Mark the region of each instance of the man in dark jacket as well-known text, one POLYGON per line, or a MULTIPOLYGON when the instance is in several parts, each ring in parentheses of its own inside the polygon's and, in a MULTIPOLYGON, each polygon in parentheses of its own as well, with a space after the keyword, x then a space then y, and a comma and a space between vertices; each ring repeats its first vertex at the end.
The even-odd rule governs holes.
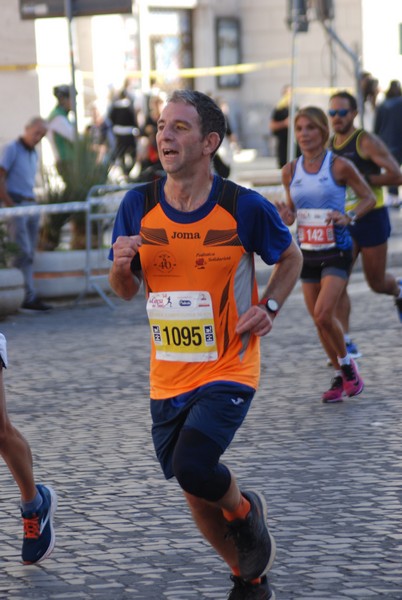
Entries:
MULTIPOLYGON (((386 98, 382 104, 378 106, 374 127, 374 131, 384 142, 400 166, 402 163, 402 92, 400 83, 397 81, 391 81, 389 88, 386 93, 386 98)), ((386 205, 396 207, 401 206, 401 199, 399 198, 397 186, 388 186, 388 196, 385 201, 386 205)))

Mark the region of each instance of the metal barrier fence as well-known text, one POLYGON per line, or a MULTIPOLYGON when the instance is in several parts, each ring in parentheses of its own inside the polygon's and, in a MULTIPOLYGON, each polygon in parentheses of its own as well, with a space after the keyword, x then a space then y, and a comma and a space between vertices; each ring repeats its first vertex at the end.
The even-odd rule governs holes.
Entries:
POLYGON ((105 185, 93 186, 89 191, 84 202, 69 202, 50 204, 36 204, 28 206, 17 206, 0 208, 0 222, 12 217, 34 215, 84 213, 86 226, 85 245, 84 288, 75 301, 78 302, 88 294, 92 288, 110 307, 115 308, 113 304, 99 284, 100 278, 106 279, 108 275, 94 275, 91 255, 93 250, 92 243, 92 223, 98 223, 98 243, 96 249, 99 253, 99 258, 104 251, 100 234, 104 227, 105 222, 111 223, 114 219, 119 205, 124 194, 138 184, 131 185, 105 185))
MULTIPOLYGON (((99 295, 110 308, 114 308, 114 304, 99 284, 100 280, 109 277, 105 275, 94 274, 91 259, 91 254, 94 249, 102 253, 103 232, 106 224, 110 224, 114 221, 117 210, 125 193, 141 183, 122 185, 101 185, 93 186, 89 191, 84 202, 70 202, 50 204, 37 204, 29 206, 16 206, 4 208, 0 208, 0 221, 17 216, 71 213, 85 213, 86 232, 85 241, 85 260, 84 273, 85 281, 83 290, 76 299, 77 303, 88 294, 91 289, 99 295), (97 223, 98 241, 96 249, 92 247, 92 223, 97 223)), ((253 188, 269 200, 275 201, 283 198, 283 185, 257 187, 253 188)))
POLYGON ((97 275, 92 273, 91 255, 92 247, 92 223, 98 223, 98 242, 97 247, 101 248, 103 240, 102 234, 105 223, 113 223, 117 210, 125 193, 140 184, 135 184, 131 185, 121 186, 105 185, 93 186, 89 191, 85 202, 86 208, 86 253, 85 276, 85 286, 83 291, 77 299, 77 303, 82 298, 86 296, 91 288, 113 309, 115 305, 99 285, 99 281, 108 277, 107 275, 97 275), (106 213, 98 210, 102 208, 107 209, 106 213))

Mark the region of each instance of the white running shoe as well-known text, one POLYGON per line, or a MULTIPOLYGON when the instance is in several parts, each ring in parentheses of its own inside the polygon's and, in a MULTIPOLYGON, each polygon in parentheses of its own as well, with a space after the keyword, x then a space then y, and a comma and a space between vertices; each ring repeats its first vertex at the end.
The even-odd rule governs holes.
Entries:
POLYGON ((7 345, 5 336, 1 333, 0 334, 0 364, 2 364, 6 369, 8 365, 7 352, 7 345))

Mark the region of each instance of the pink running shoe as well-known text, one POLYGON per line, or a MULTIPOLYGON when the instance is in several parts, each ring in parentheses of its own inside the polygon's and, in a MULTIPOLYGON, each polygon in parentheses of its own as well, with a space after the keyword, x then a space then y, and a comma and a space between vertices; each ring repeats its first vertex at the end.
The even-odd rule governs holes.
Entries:
POLYGON ((362 379, 359 374, 358 370, 357 365, 352 358, 349 365, 342 365, 341 367, 343 382, 343 387, 345 392, 347 396, 351 397, 359 394, 363 391, 364 387, 364 383, 362 379))
POLYGON ((344 388, 343 381, 343 377, 340 375, 335 375, 331 382, 331 386, 328 391, 324 392, 322 396, 322 403, 332 403, 341 402, 344 400, 342 399, 344 388))

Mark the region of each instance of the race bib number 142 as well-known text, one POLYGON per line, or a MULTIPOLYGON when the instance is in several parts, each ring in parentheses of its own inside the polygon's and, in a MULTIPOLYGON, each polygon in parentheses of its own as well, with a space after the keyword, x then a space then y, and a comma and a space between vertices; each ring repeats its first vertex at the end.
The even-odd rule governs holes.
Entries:
POLYGON ((320 250, 329 249, 336 246, 333 223, 328 221, 328 210, 324 209, 299 209, 297 212, 297 218, 298 226, 297 230, 300 247, 306 250, 320 250))

